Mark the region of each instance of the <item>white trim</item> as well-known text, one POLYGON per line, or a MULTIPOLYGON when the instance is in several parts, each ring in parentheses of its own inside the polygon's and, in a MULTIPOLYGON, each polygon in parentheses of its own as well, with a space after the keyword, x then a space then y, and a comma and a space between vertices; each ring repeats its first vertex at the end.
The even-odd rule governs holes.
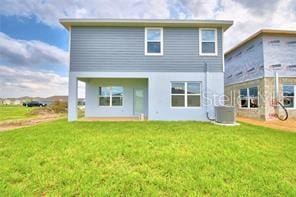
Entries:
POLYGON ((199 55, 202 56, 217 56, 218 54, 218 45, 217 41, 218 43, 217 32, 217 28, 199 28, 199 55), (204 30, 214 30, 215 32, 215 53, 202 53, 202 31, 204 30))
POLYGON ((174 109, 200 109, 202 105, 202 88, 201 81, 171 81, 170 84, 170 107, 174 109), (198 94, 187 94, 187 84, 190 83, 198 83, 200 87, 200 93, 198 94), (184 94, 172 94, 171 89, 172 91, 172 83, 184 83, 184 94), (188 96, 200 96, 200 101, 199 106, 188 106, 187 100, 188 96), (184 106, 172 106, 172 96, 184 96, 184 106))
POLYGON ((71 60, 70 62, 71 58, 71 27, 69 27, 69 32, 68 45, 69 56, 68 57, 69 67, 70 69, 70 64, 71 60))
POLYGON ((163 54, 163 28, 159 27, 145 27, 145 38, 144 43, 145 41, 144 46, 145 56, 162 56, 163 54), (155 29, 160 30, 160 41, 159 39, 160 45, 160 53, 148 53, 147 48, 147 42, 149 42, 149 40, 147 40, 147 30, 149 30, 150 29, 155 29))
POLYGON ((69 72, 69 76, 68 91, 68 121, 73 121, 77 120, 78 114, 77 102, 78 100, 78 78, 73 73, 69 72))
POLYGON ((225 72, 225 63, 224 48, 224 28, 222 28, 222 33, 221 31, 222 37, 221 35, 222 43, 221 42, 222 47, 221 45, 222 51, 222 62, 223 70, 222 70, 224 74, 225 72))

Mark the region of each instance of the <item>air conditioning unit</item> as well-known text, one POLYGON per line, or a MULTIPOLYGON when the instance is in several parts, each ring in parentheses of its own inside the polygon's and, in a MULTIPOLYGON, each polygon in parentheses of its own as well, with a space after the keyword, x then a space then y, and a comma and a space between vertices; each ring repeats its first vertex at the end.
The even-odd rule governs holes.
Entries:
POLYGON ((219 123, 226 124, 235 124, 235 110, 233 106, 216 106, 215 109, 215 121, 219 123))

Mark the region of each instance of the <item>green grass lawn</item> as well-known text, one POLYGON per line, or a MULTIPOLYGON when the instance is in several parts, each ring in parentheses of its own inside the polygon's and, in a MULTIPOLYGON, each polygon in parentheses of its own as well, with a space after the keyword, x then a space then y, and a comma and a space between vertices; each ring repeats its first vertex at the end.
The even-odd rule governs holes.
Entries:
POLYGON ((269 195, 296 196, 296 134, 281 132, 275 130, 243 124, 237 127, 223 127, 206 123, 188 122, 83 122, 67 123, 65 119, 37 126, 0 133, 0 193, 5 196, 12 195, 107 195, 120 195, 151 196, 223 195, 248 195, 252 196, 269 195))
POLYGON ((28 118, 34 116, 30 114, 32 108, 25 107, 16 105, 0 105, 0 121, 7 120, 23 119, 28 118))

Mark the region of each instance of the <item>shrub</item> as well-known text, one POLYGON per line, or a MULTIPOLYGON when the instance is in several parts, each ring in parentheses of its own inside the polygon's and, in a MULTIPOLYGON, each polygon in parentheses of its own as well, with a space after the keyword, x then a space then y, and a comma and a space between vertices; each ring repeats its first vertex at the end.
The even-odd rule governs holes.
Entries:
POLYGON ((30 115, 44 115, 53 114, 54 112, 53 110, 48 107, 36 107, 38 108, 33 108, 32 111, 29 112, 30 115))
POLYGON ((48 106, 48 108, 50 108, 53 112, 58 113, 65 113, 67 112, 67 108, 68 106, 67 102, 61 101, 54 101, 53 103, 48 106))
POLYGON ((54 101, 54 102, 46 107, 39 107, 32 109, 33 110, 29 113, 32 115, 46 115, 50 114, 65 113, 67 112, 67 102, 59 101, 54 101))

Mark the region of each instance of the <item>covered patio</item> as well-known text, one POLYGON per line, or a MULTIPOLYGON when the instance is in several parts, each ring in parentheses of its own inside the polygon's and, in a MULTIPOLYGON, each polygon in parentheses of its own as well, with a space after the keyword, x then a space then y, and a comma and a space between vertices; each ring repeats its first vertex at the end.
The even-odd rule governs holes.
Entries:
POLYGON ((69 87, 69 99, 68 104, 69 109, 68 118, 69 121, 74 121, 78 119, 78 112, 77 108, 78 96, 78 81, 81 81, 85 83, 85 110, 84 117, 80 118, 80 120, 85 121, 132 121, 148 119, 148 78, 143 77, 115 76, 80 76, 70 76, 69 87))

